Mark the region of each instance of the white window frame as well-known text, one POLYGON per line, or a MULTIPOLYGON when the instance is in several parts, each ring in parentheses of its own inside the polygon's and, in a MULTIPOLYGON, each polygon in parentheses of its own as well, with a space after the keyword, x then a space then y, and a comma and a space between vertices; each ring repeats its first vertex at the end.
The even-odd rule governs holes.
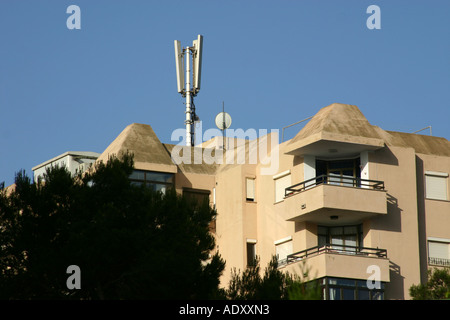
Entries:
POLYGON ((448 201, 448 178, 449 174, 448 173, 432 171, 425 171, 425 198, 433 200, 441 200, 448 201), (432 188, 431 184, 435 184, 432 188))
POLYGON ((449 260, 450 262, 450 239, 439 238, 433 237, 428 237, 427 240, 427 253, 429 264, 436 265, 441 265, 438 263, 430 263, 430 259, 440 259, 449 260), (445 245, 447 246, 447 252, 445 256, 446 257, 431 256, 430 253, 430 243, 433 243, 445 245))
POLYGON ((247 177, 245 178, 246 186, 245 184, 246 190, 246 201, 251 202, 256 202, 256 192, 255 177, 247 177))

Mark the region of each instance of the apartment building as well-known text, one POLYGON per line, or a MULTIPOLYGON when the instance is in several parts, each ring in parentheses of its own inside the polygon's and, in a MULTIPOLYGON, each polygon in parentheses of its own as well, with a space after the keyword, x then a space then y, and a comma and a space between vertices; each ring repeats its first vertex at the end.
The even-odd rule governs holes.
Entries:
POLYGON ((73 175, 75 175, 79 172, 84 172, 96 161, 100 154, 95 152, 73 151, 69 151, 64 153, 42 163, 33 167, 32 169, 34 177, 34 181, 36 182, 40 179, 43 179, 46 172, 49 168, 58 166, 59 167, 66 167, 69 172, 73 175))
POLYGON ((218 212, 217 225, 218 247, 230 266, 244 268, 254 253, 261 257, 261 266, 266 266, 272 254, 277 254, 283 270, 299 273, 308 270, 311 277, 321 280, 325 299, 409 299, 409 286, 425 281, 427 268, 450 265, 450 200, 448 184, 448 175, 450 171, 450 143, 444 138, 388 131, 372 126, 356 106, 339 104, 333 104, 320 110, 293 139, 279 145, 279 170, 272 176, 259 174, 259 165, 237 165, 216 175, 216 201, 218 212), (378 278, 378 284, 366 280, 378 278))
POLYGON ((335 103, 320 110, 292 139, 279 144, 272 134, 251 140, 228 139, 225 150, 219 136, 194 148, 162 143, 148 124, 134 124, 128 125, 96 160, 105 162, 109 156, 123 152, 134 152, 135 172, 129 177, 133 183, 142 184, 163 192, 170 186, 182 194, 200 199, 207 197, 218 213, 213 230, 218 250, 227 263, 221 283, 226 287, 233 268, 243 270, 258 255, 263 270, 274 254, 278 258, 280 270, 301 275, 307 270, 310 278, 318 279, 322 287, 324 299, 409 299, 409 286, 425 281, 428 268, 450 266, 450 200, 449 185, 450 159, 450 142, 444 138, 384 130, 371 124, 356 106, 335 103))

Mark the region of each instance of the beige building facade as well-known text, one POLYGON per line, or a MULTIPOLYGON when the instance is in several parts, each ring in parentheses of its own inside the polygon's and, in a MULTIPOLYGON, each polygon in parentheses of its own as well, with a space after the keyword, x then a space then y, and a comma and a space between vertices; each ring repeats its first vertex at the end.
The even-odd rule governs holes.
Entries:
POLYGON ((223 151, 220 136, 193 148, 161 143, 149 124, 130 124, 97 159, 105 162, 109 156, 127 151, 134 153, 136 170, 130 178, 133 183, 144 184, 163 192, 169 187, 174 187, 179 193, 199 198, 207 197, 218 212, 212 231, 216 238, 217 249, 227 263, 222 279, 222 285, 227 287, 233 267, 242 271, 258 256, 263 270, 274 254, 278 257, 280 270, 301 275, 308 269, 309 279, 319 279, 325 299, 409 299, 409 286, 426 281, 427 270, 436 267, 450 266, 450 142, 444 138, 384 130, 371 124, 356 106, 335 103, 322 109, 290 140, 278 144, 278 137, 271 134, 251 140, 229 139, 223 151))

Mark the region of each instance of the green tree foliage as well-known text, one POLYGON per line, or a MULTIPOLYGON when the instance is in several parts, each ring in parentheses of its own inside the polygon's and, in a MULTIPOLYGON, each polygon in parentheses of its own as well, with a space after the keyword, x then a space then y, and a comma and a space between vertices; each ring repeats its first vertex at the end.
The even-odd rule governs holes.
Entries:
POLYGON ((249 266, 242 272, 233 269, 228 289, 226 291, 226 298, 232 300, 319 300, 322 298, 317 281, 299 277, 279 270, 277 259, 274 255, 266 268, 262 277, 260 270, 260 261, 258 256, 253 265, 249 266))
POLYGON ((209 224, 216 214, 206 201, 197 205, 176 194, 171 188, 164 195, 146 188, 131 185, 128 178, 133 169, 133 157, 125 154, 121 159, 111 158, 106 164, 100 163, 90 173, 73 178, 65 168, 53 168, 47 171, 43 182, 34 183, 22 170, 15 177, 15 191, 8 195, 4 190, 0 190, 0 298, 5 299, 202 299, 220 297, 219 278, 223 271, 225 264, 219 254, 210 255, 215 245, 214 237, 209 231, 209 224), (68 276, 66 270, 69 265, 78 265, 81 271, 81 289, 67 289, 66 282, 68 276))
POLYGON ((294 274, 291 279, 290 285, 288 287, 288 296, 289 300, 322 300, 321 288, 317 279, 312 279, 310 275, 310 271, 306 265, 305 260, 303 260, 302 263, 298 264, 299 268, 298 274, 294 274))
POLYGON ((436 268, 432 270, 434 271, 428 270, 428 278, 427 283, 423 284, 416 285, 412 285, 409 290, 411 296, 413 300, 431 300, 450 299, 450 268, 446 268, 440 269, 436 268))

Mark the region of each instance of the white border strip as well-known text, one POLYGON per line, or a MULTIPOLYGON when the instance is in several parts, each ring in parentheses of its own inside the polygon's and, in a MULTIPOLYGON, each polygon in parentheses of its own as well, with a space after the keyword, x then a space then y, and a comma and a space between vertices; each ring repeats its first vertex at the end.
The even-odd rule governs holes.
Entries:
POLYGON ((273 175, 273 180, 275 180, 283 177, 290 174, 291 173, 290 170, 285 170, 287 171, 284 171, 274 176, 273 175))
POLYGON ((446 243, 450 243, 450 239, 441 238, 433 237, 427 237, 427 240, 430 241, 441 242, 446 243))
POLYGON ((277 245, 281 244, 285 242, 291 241, 292 240, 292 236, 290 236, 274 241, 274 244, 277 245))
POLYGON ((443 177, 447 177, 450 175, 447 173, 443 172, 429 171, 425 171, 425 175, 429 175, 443 177))

